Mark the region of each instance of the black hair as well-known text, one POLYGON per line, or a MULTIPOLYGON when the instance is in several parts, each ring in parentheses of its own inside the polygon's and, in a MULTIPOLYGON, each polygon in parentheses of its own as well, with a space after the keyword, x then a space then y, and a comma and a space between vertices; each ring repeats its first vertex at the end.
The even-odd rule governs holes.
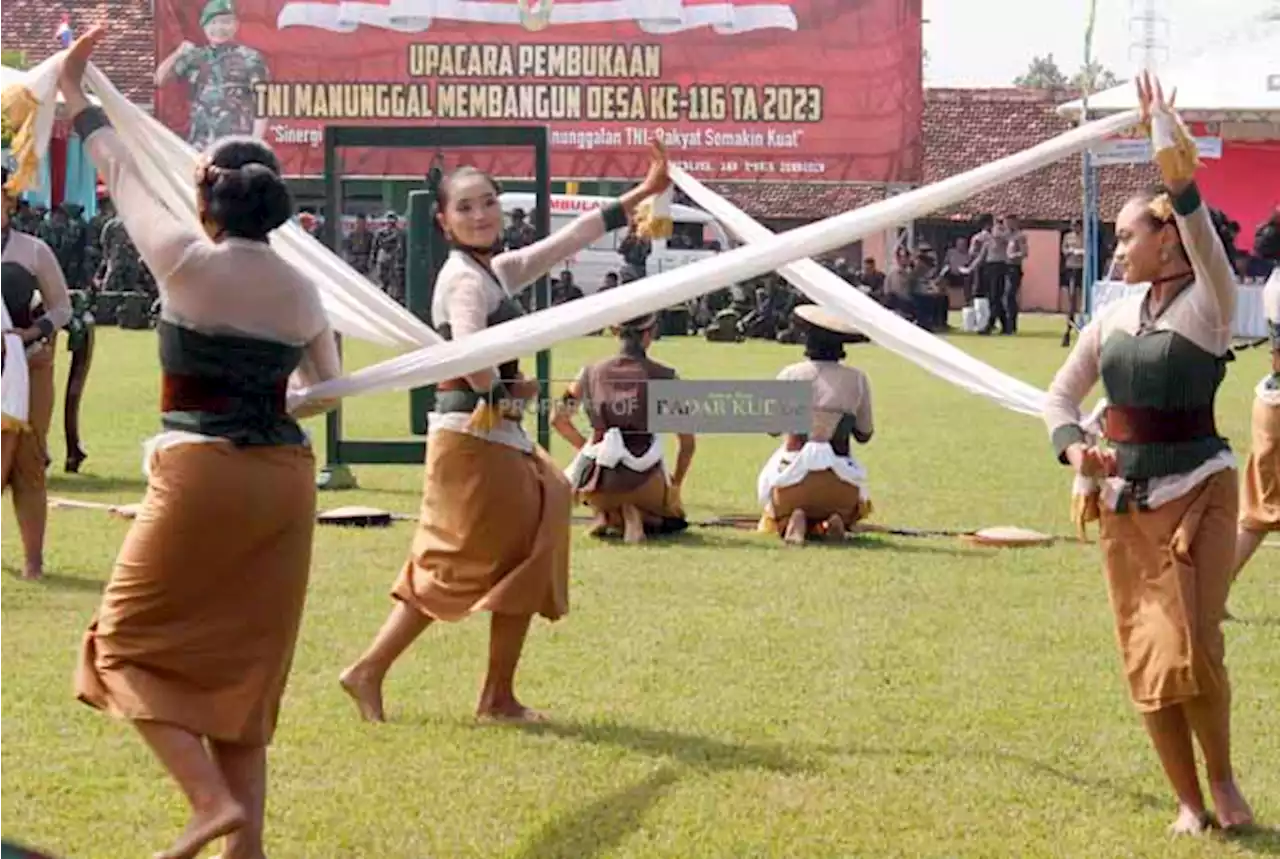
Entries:
POLYGON ((245 136, 234 136, 220 139, 213 144, 207 153, 209 164, 197 185, 206 218, 218 226, 226 236, 262 241, 274 230, 284 224, 293 215, 293 202, 288 189, 280 174, 280 164, 272 150, 260 140, 245 136))
POLYGON ((977 225, 980 230, 985 229, 989 229, 994 226, 994 216, 991 214, 982 214, 977 220, 977 225))
POLYGON ((846 356, 843 346, 845 341, 845 336, 811 324, 805 324, 805 357, 814 361, 828 361, 837 362, 843 360, 846 356))
MULTIPOLYGON (((433 171, 433 178, 428 182, 435 195, 434 211, 432 219, 438 229, 443 229, 441 222, 448 205, 454 183, 462 178, 480 177, 490 185, 495 195, 501 194, 501 186, 491 175, 473 166, 465 165, 452 170, 448 175, 438 178, 438 171, 433 171)), ((501 250, 502 237, 500 233, 495 243, 495 250, 501 250)), ((450 244, 456 244, 451 238, 450 244)))
MULTIPOLYGON (((1132 199, 1140 201, 1148 208, 1144 209, 1144 218, 1152 228, 1157 230, 1169 225, 1174 225, 1178 240, 1179 252, 1188 259, 1181 231, 1176 229, 1176 220, 1171 208, 1168 217, 1161 219, 1150 208, 1150 203, 1162 195, 1167 196, 1172 204, 1173 194, 1164 185, 1153 185, 1135 195, 1132 199)), ((1220 210, 1209 208, 1210 219, 1220 242, 1229 259, 1234 262, 1237 250, 1234 246, 1234 237, 1229 229, 1230 219, 1220 210)))
POLYGON ((1262 259, 1272 261, 1280 261, 1280 210, 1276 210, 1270 218, 1259 225, 1254 236, 1254 255, 1262 259))

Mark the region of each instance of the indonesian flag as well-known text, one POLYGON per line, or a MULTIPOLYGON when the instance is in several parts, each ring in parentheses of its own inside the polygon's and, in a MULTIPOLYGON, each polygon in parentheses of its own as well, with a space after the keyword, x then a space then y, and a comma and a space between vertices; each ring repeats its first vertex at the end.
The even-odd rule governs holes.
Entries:
POLYGON ((277 19, 278 29, 295 26, 313 27, 338 32, 353 32, 362 25, 405 32, 423 32, 436 20, 495 25, 513 25, 534 32, 556 25, 634 22, 647 33, 664 34, 709 27, 721 34, 729 35, 765 29, 797 30, 798 22, 788 0, 385 0, 381 2, 301 2, 286 2, 277 19))

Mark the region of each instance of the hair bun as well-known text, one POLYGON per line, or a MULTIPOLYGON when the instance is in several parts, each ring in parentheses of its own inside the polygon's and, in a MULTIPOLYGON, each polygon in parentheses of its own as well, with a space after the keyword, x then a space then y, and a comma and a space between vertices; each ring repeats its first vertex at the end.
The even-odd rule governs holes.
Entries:
POLYGON ((221 140, 214 144, 208 157, 209 163, 202 176, 202 189, 207 216, 231 236, 264 240, 270 232, 284 224, 293 215, 293 202, 286 184, 279 174, 279 163, 271 149, 255 138, 235 137, 221 140))

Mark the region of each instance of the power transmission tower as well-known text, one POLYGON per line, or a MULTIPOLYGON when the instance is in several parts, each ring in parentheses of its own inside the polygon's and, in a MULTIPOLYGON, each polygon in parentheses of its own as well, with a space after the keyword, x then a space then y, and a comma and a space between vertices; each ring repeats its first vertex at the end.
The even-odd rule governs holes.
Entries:
POLYGON ((1129 0, 1129 22, 1130 42, 1129 57, 1138 63, 1140 70, 1156 71, 1161 63, 1169 58, 1170 22, 1164 11, 1164 0, 1129 0))

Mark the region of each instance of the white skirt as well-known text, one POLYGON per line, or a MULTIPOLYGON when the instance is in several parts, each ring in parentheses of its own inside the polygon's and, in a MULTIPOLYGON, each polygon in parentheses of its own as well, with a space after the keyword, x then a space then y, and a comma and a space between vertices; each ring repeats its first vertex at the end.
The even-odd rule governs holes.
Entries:
POLYGON ((760 472, 758 479, 758 497, 761 505, 770 504, 774 490, 800 484, 810 472, 831 471, 841 480, 858 487, 864 500, 869 500, 867 484, 867 472, 854 456, 837 456, 829 442, 807 441, 800 451, 789 451, 783 446, 778 448, 760 472))
POLYGON ((655 434, 647 451, 639 456, 632 454, 626 446, 622 432, 616 427, 607 430, 600 442, 589 442, 580 449, 564 473, 574 488, 578 487, 582 478, 594 464, 606 468, 625 467, 638 473, 645 472, 660 464, 666 474, 664 449, 660 439, 655 434))

